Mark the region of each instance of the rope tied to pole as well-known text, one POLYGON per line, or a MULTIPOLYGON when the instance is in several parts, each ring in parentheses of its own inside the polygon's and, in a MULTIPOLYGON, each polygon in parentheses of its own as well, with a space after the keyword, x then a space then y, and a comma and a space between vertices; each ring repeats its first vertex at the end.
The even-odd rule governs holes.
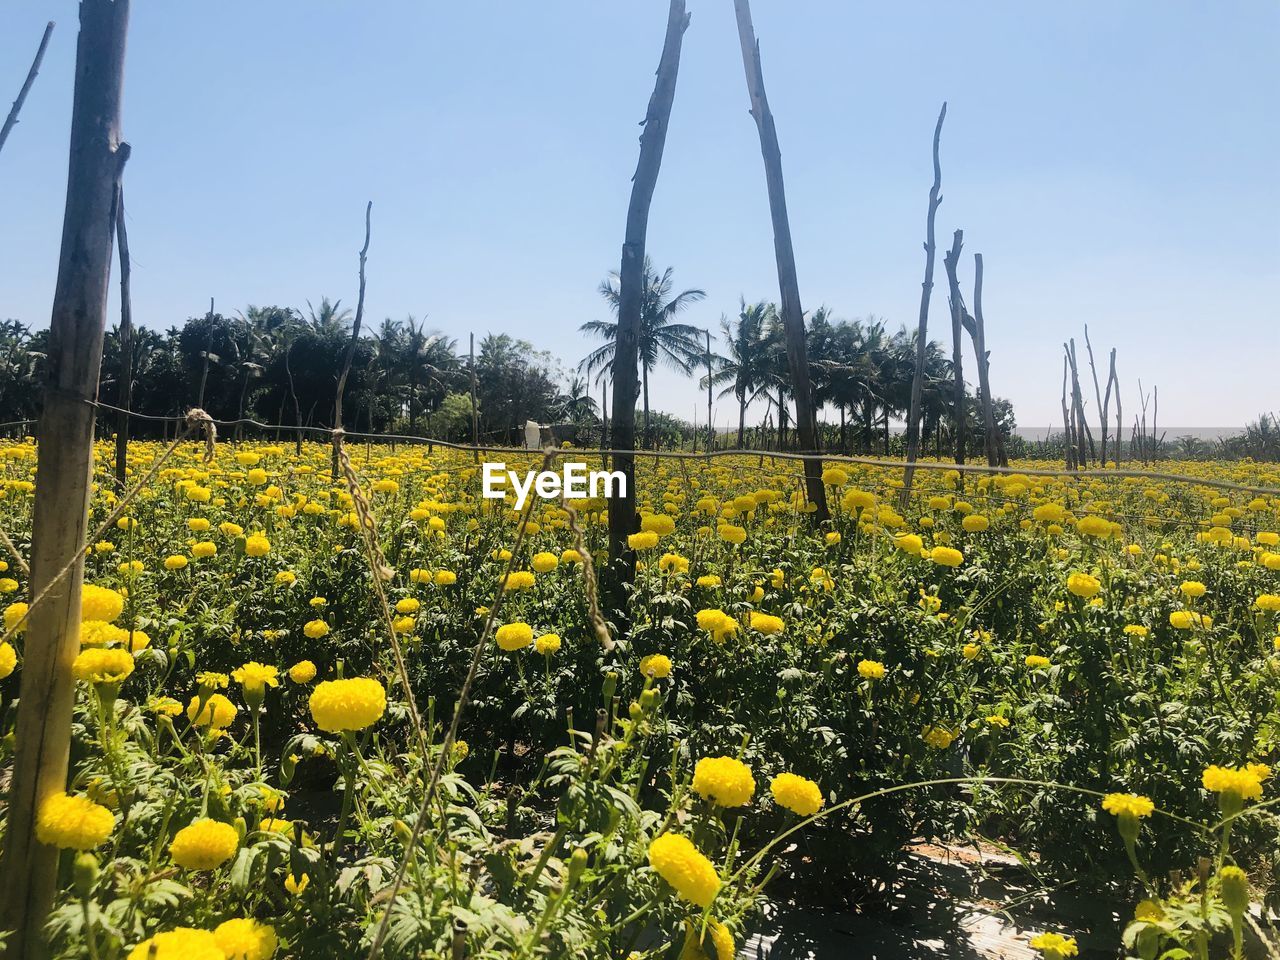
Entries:
POLYGON ((216 456, 217 426, 212 417, 204 409, 197 407, 193 407, 188 410, 185 416, 185 423, 188 433, 193 432, 198 429, 203 432, 205 444, 204 463, 212 463, 216 456))

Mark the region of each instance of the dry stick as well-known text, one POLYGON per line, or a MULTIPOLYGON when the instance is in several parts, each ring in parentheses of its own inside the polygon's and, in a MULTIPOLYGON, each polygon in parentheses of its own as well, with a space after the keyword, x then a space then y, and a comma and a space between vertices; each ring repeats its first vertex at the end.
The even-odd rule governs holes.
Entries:
POLYGON ((30 568, 25 559, 18 550, 16 546, 6 532, 0 527, 0 538, 24 576, 29 578, 30 574, 30 568))
POLYGON ((0 149, 1 151, 12 129, 18 123, 18 117, 30 89, 37 75, 47 48, 51 34, 55 26, 54 21, 48 21, 35 56, 26 78, 0 130, 0 149))
POLYGON ((1061 402, 1061 410, 1063 418, 1066 453, 1065 458, 1067 471, 1071 471, 1075 468, 1074 455, 1074 441, 1071 428, 1071 422, 1067 402, 1068 368, 1068 357, 1064 355, 1061 402))
POLYGON ((975 253, 974 302, 974 314, 963 313, 961 319, 973 342, 978 370, 984 429, 984 450, 989 467, 999 465, 999 457, 997 453, 997 437, 993 403, 989 379, 989 355, 985 343, 985 327, 982 308, 982 297, 984 269, 982 253, 975 253))
POLYGON ((965 389, 963 373, 962 327, 965 310, 957 273, 959 257, 963 246, 963 231, 959 229, 954 231, 952 248, 944 255, 944 266, 947 272, 952 323, 953 402, 954 458, 957 464, 965 464, 965 438, 966 428, 965 389))
POLYGON ((371 232, 371 216, 372 200, 366 205, 364 242, 359 254, 359 288, 356 314, 353 324, 352 333, 344 352, 343 363, 337 383, 335 396, 333 428, 335 432, 331 466, 331 482, 336 482, 339 470, 339 455, 340 439, 339 434, 343 427, 342 408, 342 401, 355 350, 361 329, 366 288, 366 277, 365 270, 371 232))
POLYGON ((118 385, 118 393, 123 411, 118 414, 115 450, 115 473, 118 486, 124 489, 127 473, 127 455, 130 425, 129 409, 131 405, 133 371, 132 367, 133 331, 131 301, 131 264, 125 220, 124 191, 122 183, 117 192, 116 219, 116 230, 120 271, 121 319, 118 338, 121 362, 118 385))
POLYGON ((1115 362, 1116 352, 1114 347, 1111 352, 1111 375, 1115 381, 1115 394, 1117 407, 1116 416, 1116 434, 1115 465, 1118 470, 1120 462, 1123 415, 1119 380, 1115 362))
POLYGON ((627 537, 636 530, 635 467, 635 405, 638 383, 638 361, 644 291, 644 272, 648 217, 660 168, 675 93, 683 36, 690 19, 683 0, 671 0, 664 44, 640 139, 640 153, 632 184, 619 272, 619 297, 615 351, 612 367, 614 382, 613 411, 613 446, 625 452, 615 456, 612 467, 625 475, 624 491, 609 512, 609 556, 611 563, 619 563, 623 582, 634 580, 635 554, 628 546, 627 537))
POLYGON ((912 383, 906 436, 907 444, 907 466, 904 473, 900 502, 901 509, 905 510, 910 498, 915 462, 918 458, 920 445, 920 424, 925 364, 927 356, 927 341, 928 319, 936 254, 935 231, 936 212, 941 201, 940 137, 947 106, 944 101, 938 117, 933 138, 933 161, 934 179, 929 195, 925 248, 926 256, 918 323, 915 364, 912 383))
POLYGON ((1072 408, 1076 426, 1076 436, 1078 447, 1078 463, 1087 466, 1096 455, 1092 433, 1084 413, 1083 397, 1079 381, 1076 348, 1074 338, 1064 345, 1068 350, 1072 388, 1072 408))
MULTIPOLYGON (((432 768, 423 798, 394 881, 384 900, 388 904, 375 934, 368 959, 375 960, 380 951, 388 927, 394 901, 403 885, 411 859, 415 856, 416 847, 423 831, 446 758, 450 755, 460 724, 461 715, 465 707, 489 641, 497 615, 502 605, 508 580, 523 542, 534 504, 530 499, 523 511, 507 564, 500 579, 494 600, 489 608, 481 634, 473 650, 471 662, 456 702, 451 722, 432 768)), ((554 450, 544 452, 541 469, 546 470, 556 455, 554 450)))
POLYGON ((1101 424, 1101 439, 1100 462, 1102 466, 1106 466, 1106 451, 1108 424, 1106 410, 1102 399, 1094 357, 1086 323, 1084 327, 1084 334, 1092 379, 1095 392, 1095 401, 1100 414, 1101 424))
POLYGON ((59 850, 36 840, 35 821, 42 802, 66 788, 75 687, 71 667, 77 652, 84 548, 90 498, 94 424, 93 401, 99 379, 115 226, 116 195, 128 146, 121 142, 121 106, 129 0, 81 0, 75 74, 66 201, 58 273, 51 315, 44 406, 41 416, 33 526, 30 590, 55 600, 37 608, 25 646, 16 729, 17 742, 0 876, 22 880, 4 885, 0 930, 13 931, 5 946, 7 960, 24 960, 45 955, 44 929, 56 887, 59 850), (66 582, 58 570, 70 558, 66 582))
POLYGON ((353 501, 367 556, 374 588, 389 636, 398 678, 403 687, 409 712, 423 755, 427 756, 428 742, 415 701, 405 660, 384 586, 394 575, 376 539, 376 524, 371 506, 345 448, 341 429, 335 429, 333 442, 340 468, 353 501))
MULTIPOLYGON (((1107 441, 1108 437, 1109 409, 1115 375, 1115 348, 1111 348, 1110 357, 1110 367, 1106 384, 1105 395, 1102 401, 1102 415, 1101 466, 1105 469, 1107 462, 1107 441)), ((1117 445, 1121 442, 1118 431, 1115 440, 1117 445)), ((1092 352, 1090 347, 1090 357, 1092 366, 1092 352)))
MULTIPOLYGON (((816 434, 817 420, 810 378, 803 313, 786 202, 781 153, 774 119, 766 96, 759 44, 755 36, 748 0, 733 0, 752 115, 757 127, 765 170, 773 233, 781 302, 780 311, 783 323, 792 393, 795 398, 798 432, 802 453, 820 453, 816 434)), ((805 479, 808 502, 814 506, 812 518, 817 525, 829 520, 825 485, 822 480, 822 461, 805 460, 805 479)), ((780 391, 779 406, 781 427, 782 398, 780 391)))
POLYGON ((598 639, 605 652, 611 652, 615 646, 601 611, 598 595, 598 585, 592 555, 587 544, 585 533, 579 521, 578 512, 566 497, 562 496, 562 506, 568 516, 568 523, 574 538, 575 548, 579 554, 585 593, 588 603, 588 613, 598 639))

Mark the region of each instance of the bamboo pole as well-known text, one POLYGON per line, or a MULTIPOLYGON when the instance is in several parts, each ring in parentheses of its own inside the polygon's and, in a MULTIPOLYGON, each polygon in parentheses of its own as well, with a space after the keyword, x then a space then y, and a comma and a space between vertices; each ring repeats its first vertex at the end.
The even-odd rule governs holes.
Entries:
POLYGON ((71 666, 78 650, 83 558, 90 495, 95 408, 106 317, 118 187, 129 147, 121 141, 121 108, 129 0, 81 0, 74 88, 67 192, 59 267, 51 316, 46 389, 40 423, 33 528, 30 590, 33 597, 48 589, 46 600, 33 609, 26 636, 16 730, 17 740, 1 874, 5 878, 0 927, 12 933, 5 942, 5 960, 45 957, 44 926, 55 890, 59 850, 36 841, 35 820, 42 801, 66 788, 74 688, 71 666), (76 557, 66 578, 53 582, 71 557, 76 557))
POLYGON ((126 485, 133 371, 133 330, 131 300, 131 264, 125 219, 124 192, 122 183, 117 194, 116 213, 116 231, 120 272, 121 317, 118 340, 120 355, 120 364, 118 393, 120 410, 117 415, 115 451, 115 475, 118 486, 123 490, 126 485))
POLYGON ((953 376, 953 389, 954 459, 957 464, 965 464, 965 441, 967 413, 965 409, 966 396, 963 369, 962 332, 963 318, 965 310, 958 280, 958 263, 963 244, 963 231, 958 229, 954 232, 952 248, 944 255, 944 265, 948 276, 953 345, 952 354, 953 376))
POLYGON ((643 282, 648 216, 660 168, 676 86, 683 36, 690 20, 684 0, 671 0, 664 44, 640 140, 640 155, 632 183, 621 259, 617 335, 613 367, 613 447, 621 452, 613 456, 613 469, 624 473, 624 493, 612 501, 609 511, 609 554, 611 563, 621 561, 621 579, 628 583, 634 578, 635 556, 628 546, 627 537, 637 529, 634 456, 635 436, 635 402, 637 398, 639 339, 642 316, 643 282))
MULTIPOLYGON (((818 453, 816 413, 810 379, 803 314, 786 203, 780 148, 774 119, 767 100, 763 77, 759 44, 755 36, 748 0, 733 0, 752 114, 757 126, 765 169, 779 279, 782 318, 793 394, 795 398, 800 444, 804 453, 818 453)), ((829 519, 821 460, 805 460, 805 484, 808 501, 813 505, 813 521, 820 524, 829 519)), ((779 409, 779 440, 782 436, 782 405, 779 409)))
POLYGON ((927 345, 928 318, 936 256, 935 227, 937 209, 941 202, 940 135, 948 106, 943 102, 935 128, 932 151, 934 179, 930 190, 926 229, 925 254, 925 270, 921 296, 917 334, 916 353, 906 435, 908 465, 904 471, 904 482, 900 497, 900 509, 905 510, 909 502, 914 472, 914 463, 918 458, 920 447, 920 423, 927 345))
POLYGON ((46 26, 35 56, 26 78, 3 124, 0 128, 0 150, 2 150, 14 126, 16 126, 21 109, 38 73, 55 25, 55 21, 49 21, 46 26))

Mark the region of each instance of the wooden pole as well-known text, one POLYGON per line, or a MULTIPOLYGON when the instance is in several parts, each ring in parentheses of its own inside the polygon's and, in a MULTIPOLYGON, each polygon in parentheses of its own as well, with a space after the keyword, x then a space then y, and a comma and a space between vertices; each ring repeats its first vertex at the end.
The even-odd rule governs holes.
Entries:
POLYGON ((0 128, 0 150, 2 150, 13 128, 17 124, 19 114, 37 75, 47 48, 55 22, 50 20, 46 26, 35 56, 26 78, 3 124, 0 128))
POLYGON ((1106 450, 1108 427, 1106 412, 1101 393, 1094 356, 1086 322, 1084 326, 1084 334, 1091 375, 1095 392, 1095 399, 1101 420, 1100 453, 1099 457, 1101 465, 1105 467, 1106 461, 1106 450))
POLYGON ((12 932, 5 942, 5 960, 27 960, 48 955, 43 930, 54 894, 59 850, 36 841, 35 820, 42 801, 66 788, 74 689, 71 666, 79 648, 80 603, 91 480, 95 410, 105 324, 119 182, 129 146, 121 142, 121 106, 129 0, 81 0, 70 139, 68 182, 58 275, 51 316, 44 405, 40 420, 30 582, 32 598, 47 590, 46 599, 32 610, 26 635, 16 730, 16 746, 3 857, 0 861, 1 929, 12 932), (56 574, 74 557, 68 576, 55 583, 56 574))
POLYGON ((1065 466, 1068 471, 1075 469, 1074 439, 1067 400, 1068 382, 1068 357, 1064 354, 1061 402, 1061 409, 1064 427, 1065 455, 1065 466))
POLYGON ((118 486, 123 490, 126 484, 133 369, 133 330, 131 304, 131 264, 125 220, 124 193, 122 183, 118 191, 115 216, 120 272, 121 318, 119 332, 120 365, 118 398, 121 409, 117 416, 117 424, 115 450, 115 473, 118 486))
POLYGON ((953 398, 954 450, 955 463, 965 464, 965 441, 967 413, 965 401, 966 397, 963 369, 962 334, 963 316, 965 311, 957 274, 959 257, 963 246, 963 231, 958 229, 954 232, 952 248, 944 255, 944 264, 948 277, 952 323, 953 398))
MULTIPOLYGON (((475 366, 475 352, 474 333, 472 332, 469 338, 469 365, 472 432, 472 445, 478 448, 479 442, 477 392, 477 380, 475 366)), ((479 450, 476 449, 474 458, 479 463, 479 450)))
POLYGON ((904 512, 909 502, 914 472, 914 464, 920 452, 920 422, 928 338, 928 318, 936 256, 935 229, 936 212, 941 201, 940 137, 947 106, 944 101, 936 123, 933 141, 933 162, 934 178, 929 194, 925 248, 926 256, 918 322, 916 352, 906 435, 907 465, 904 471, 904 483, 900 498, 900 507, 904 512))
POLYGON ((975 253, 974 302, 974 316, 965 318, 974 344, 979 377, 979 384, 984 422, 984 450, 989 466, 999 466, 994 408, 989 379, 989 355, 985 343, 985 327, 982 308, 982 298, 984 270, 982 253, 975 253))
MULTIPOLYGON (((785 336, 788 361, 796 407, 800 445, 803 453, 820 453, 816 435, 817 423, 806 349, 804 320, 786 202, 780 149, 775 123, 766 97, 759 45, 754 32, 748 0, 733 0, 752 115, 756 123, 763 157, 773 230, 781 300, 780 309, 785 336)), ((829 517, 820 458, 804 460, 806 494, 813 507, 814 523, 825 523, 829 517)))
POLYGON ((662 158, 676 86, 683 36, 689 22, 684 0, 671 0, 664 44, 640 140, 640 155, 633 179, 621 259, 617 338, 613 367, 613 449, 613 470, 623 472, 626 490, 609 505, 609 561, 621 563, 621 580, 629 584, 634 578, 635 556, 628 546, 627 537, 637 529, 634 457, 639 338, 642 315, 645 253, 648 218, 662 158))
MULTIPOLYGON (((335 396, 333 429, 340 430, 343 426, 342 401, 356 346, 361 332, 366 286, 366 264, 371 235, 371 216, 372 200, 366 205, 364 242, 359 254, 359 282, 357 307, 351 336, 344 352, 342 367, 337 382, 335 396)), ((339 468, 339 441, 335 435, 331 460, 331 482, 337 482, 339 468)))
POLYGON ((712 390, 712 372, 711 332, 706 330, 707 368, 708 387, 707 392, 707 421, 708 437, 706 447, 708 453, 713 451, 715 437, 712 419, 712 405, 713 401, 712 390))

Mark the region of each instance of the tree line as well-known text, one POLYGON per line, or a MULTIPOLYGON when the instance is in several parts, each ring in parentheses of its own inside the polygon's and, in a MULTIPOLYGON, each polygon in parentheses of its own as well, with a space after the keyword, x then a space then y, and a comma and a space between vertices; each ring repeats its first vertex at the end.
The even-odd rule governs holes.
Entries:
MULTIPOLYGON (((465 442, 472 437, 472 370, 479 440, 495 445, 522 441, 524 421, 574 424, 579 443, 609 443, 608 403, 617 341, 618 276, 612 273, 598 289, 615 318, 584 322, 580 331, 603 342, 569 369, 549 353, 509 334, 484 334, 471 349, 412 316, 363 331, 355 344, 343 407, 343 428, 351 432, 398 433, 465 442)), ((221 421, 254 421, 287 427, 332 428, 338 378, 351 335, 351 311, 327 296, 302 308, 250 305, 230 316, 213 310, 165 330, 138 328, 132 333, 132 436, 163 437, 169 425, 146 417, 176 418, 195 405, 221 421)), ((722 316, 717 333, 682 321, 683 311, 707 295, 697 288, 675 292, 672 268, 659 272, 646 260, 639 346, 638 408, 642 448, 713 445, 786 449, 798 446, 793 391, 779 309, 773 302, 741 300, 735 317, 722 316), (707 416, 683 417, 651 410, 649 376, 660 366, 692 378, 713 402, 719 430, 712 434, 707 416)), ((824 448, 853 453, 887 453, 901 446, 894 426, 906 416, 916 355, 916 334, 876 318, 838 320, 823 306, 806 315, 806 340, 812 387, 824 448)), ((0 321, 0 407, 7 422, 38 417, 48 334, 15 320, 0 321)), ((930 340, 926 347, 921 433, 926 450, 946 448, 954 408, 951 364, 939 343, 930 340)), ((99 401, 117 407, 121 402, 122 343, 117 327, 105 333, 99 401)), ((1012 406, 997 400, 998 426, 1006 441, 1014 425, 1012 406)), ((976 397, 966 394, 970 436, 983 434, 976 397)), ((235 436, 254 428, 238 424, 235 436)))

